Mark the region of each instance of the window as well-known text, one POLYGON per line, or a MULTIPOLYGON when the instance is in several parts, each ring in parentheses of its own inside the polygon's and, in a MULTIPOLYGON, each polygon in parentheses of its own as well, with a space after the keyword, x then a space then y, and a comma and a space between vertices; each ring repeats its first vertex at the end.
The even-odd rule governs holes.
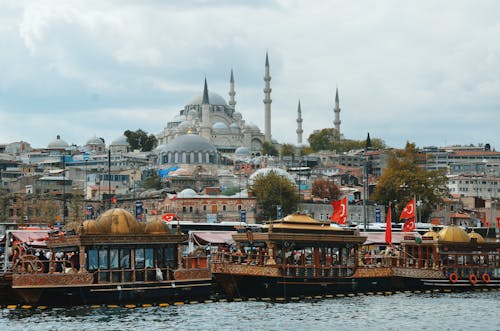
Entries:
POLYGON ((109 259, 110 269, 118 269, 119 267, 119 253, 118 249, 110 249, 109 252, 109 259))
POLYGON ((88 257, 88 270, 94 270, 98 269, 98 251, 95 249, 91 249, 87 251, 88 257))
POLYGON ((154 253, 153 248, 146 248, 145 251, 145 267, 148 268, 152 268, 153 266, 154 256, 153 251, 154 253))
POLYGON ((144 249, 142 248, 136 248, 135 251, 135 268, 138 269, 143 269, 145 265, 144 256, 144 249))
POLYGON ((107 269, 109 268, 108 259, 108 250, 105 248, 101 248, 99 251, 99 269, 107 269))
POLYGON ((125 269, 129 269, 130 267, 130 250, 127 248, 122 248, 120 251, 121 258, 120 261, 120 267, 125 269))

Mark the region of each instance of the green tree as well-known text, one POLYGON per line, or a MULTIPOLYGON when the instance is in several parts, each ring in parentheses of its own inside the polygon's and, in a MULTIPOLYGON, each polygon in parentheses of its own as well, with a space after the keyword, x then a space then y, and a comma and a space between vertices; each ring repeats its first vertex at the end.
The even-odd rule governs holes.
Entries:
POLYGON ((283 144, 280 152, 281 156, 293 156, 295 153, 295 148, 293 145, 289 144, 283 144))
MULTIPOLYGON (((366 148, 367 140, 361 140, 343 139, 339 141, 335 139, 335 130, 331 128, 327 128, 317 131, 311 134, 308 139, 310 145, 313 151, 328 150, 334 150, 339 153, 346 152, 351 150, 362 149, 366 148)), ((385 144, 382 139, 376 138, 370 138, 370 144, 373 149, 382 149, 387 148, 385 144)))
POLYGON ((279 155, 278 151, 274 145, 267 141, 263 143, 261 153, 263 154, 261 155, 277 156, 279 155))
POLYGON ((319 131, 313 133, 309 136, 308 141, 310 146, 314 151, 329 150, 333 150, 333 142, 335 137, 335 133, 333 128, 326 128, 319 131))
POLYGON ((281 206, 281 209, 284 216, 292 213, 296 211, 298 199, 297 186, 288 179, 280 175, 273 171, 271 171, 266 175, 260 175, 256 177, 253 184, 250 189, 255 194, 257 203, 258 217, 261 220, 276 219, 277 213, 277 206, 281 206))
POLYGON ((427 219, 430 214, 448 193, 446 185, 447 179, 444 171, 437 171, 427 170, 419 166, 422 162, 421 156, 413 143, 407 143, 404 150, 394 151, 389 154, 387 167, 379 178, 374 192, 372 198, 379 204, 387 206, 389 202, 396 202, 395 207, 396 213, 399 214, 408 202, 415 197, 423 203, 419 211, 423 220, 427 219))
POLYGON ((127 137, 127 141, 130 145, 133 150, 137 149, 146 152, 151 150, 156 147, 157 143, 157 139, 153 134, 149 134, 141 129, 135 131, 127 130, 123 133, 127 137))
POLYGON ((318 179, 313 182, 312 187, 312 195, 316 197, 324 199, 333 200, 337 200, 341 193, 339 188, 333 181, 326 179, 318 179))
POLYGON ((161 179, 156 171, 154 172, 152 172, 149 177, 145 178, 141 183, 141 187, 145 189, 155 189, 157 190, 162 188, 161 183, 161 179))

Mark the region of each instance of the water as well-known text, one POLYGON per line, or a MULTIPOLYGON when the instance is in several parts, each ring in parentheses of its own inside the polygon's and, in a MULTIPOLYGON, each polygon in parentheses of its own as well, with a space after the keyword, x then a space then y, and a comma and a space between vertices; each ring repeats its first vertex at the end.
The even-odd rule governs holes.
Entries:
POLYGON ((0 330, 18 331, 41 330, 132 330, 136 331, 157 330, 297 330, 305 331, 314 330, 454 330, 500 330, 500 292, 492 292, 445 293, 427 294, 397 294, 390 296, 372 296, 352 297, 283 303, 249 302, 221 302, 162 307, 136 308, 101 308, 79 307, 62 309, 32 310, 14 309, 0 309, 0 330))

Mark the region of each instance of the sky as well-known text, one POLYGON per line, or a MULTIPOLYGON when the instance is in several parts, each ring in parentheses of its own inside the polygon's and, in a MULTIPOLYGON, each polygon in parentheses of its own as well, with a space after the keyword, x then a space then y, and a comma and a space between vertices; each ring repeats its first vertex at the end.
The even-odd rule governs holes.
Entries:
POLYGON ((372 138, 380 138, 390 147, 401 148, 409 141, 420 147, 490 143, 493 148, 500 149, 500 1, 471 1, 456 0, 418 1, 382 0, 373 1, 219 0, 151 0, 17 1, 0 0, 0 144, 23 140, 38 148, 45 147, 59 135, 70 144, 82 145, 93 136, 102 137, 108 144, 125 131, 138 129, 157 134, 195 95, 201 95, 205 76, 210 90, 228 99, 230 71, 234 70, 237 111, 241 112, 245 121, 264 129, 264 75, 265 53, 269 54, 272 94, 271 137, 281 143, 297 144, 296 126, 297 106, 300 99, 303 120, 304 140, 315 130, 333 127, 335 88, 339 89, 341 131, 346 139, 364 140, 369 132, 372 138))

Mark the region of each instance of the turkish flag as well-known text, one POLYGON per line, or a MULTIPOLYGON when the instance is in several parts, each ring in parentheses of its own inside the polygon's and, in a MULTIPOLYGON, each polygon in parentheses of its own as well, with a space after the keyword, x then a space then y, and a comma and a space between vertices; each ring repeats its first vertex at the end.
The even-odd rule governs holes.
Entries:
POLYGON ((414 217, 409 219, 404 223, 402 230, 402 232, 411 232, 415 230, 416 228, 415 219, 414 217))
POLYGON ((402 212, 400 216, 400 220, 406 219, 415 218, 415 201, 413 198, 405 207, 402 212))
POLYGON ((161 218, 166 222, 169 222, 174 220, 175 217, 176 219, 176 214, 174 213, 165 213, 167 214, 163 214, 161 218))
POLYGON ((386 222, 385 239, 386 243, 392 246, 392 220, 391 211, 391 207, 390 204, 387 211, 386 222))
POLYGON ((347 197, 344 197, 343 199, 332 201, 331 204, 333 208, 333 212, 330 218, 331 221, 335 223, 342 224, 346 224, 347 222, 347 197))

